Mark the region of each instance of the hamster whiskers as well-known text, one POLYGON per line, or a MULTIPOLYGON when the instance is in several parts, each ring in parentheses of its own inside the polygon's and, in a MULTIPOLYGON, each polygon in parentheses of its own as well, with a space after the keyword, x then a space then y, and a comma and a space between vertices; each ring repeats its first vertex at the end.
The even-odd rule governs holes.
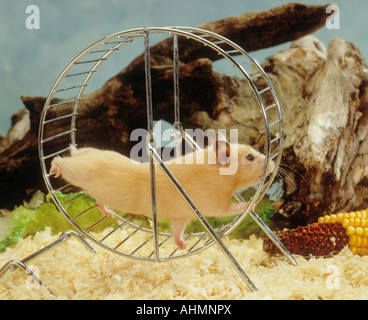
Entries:
POLYGON ((300 176, 303 180, 306 180, 304 176, 295 169, 290 166, 286 164, 281 162, 279 165, 276 175, 279 178, 288 180, 297 190, 297 186, 295 181, 291 176, 287 169, 289 169, 289 171, 293 171, 296 175, 300 176))

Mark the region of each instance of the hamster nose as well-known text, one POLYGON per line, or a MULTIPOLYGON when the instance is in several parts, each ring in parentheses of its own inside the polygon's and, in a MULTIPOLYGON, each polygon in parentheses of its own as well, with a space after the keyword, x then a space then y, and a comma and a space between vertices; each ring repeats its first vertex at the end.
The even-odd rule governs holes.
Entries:
MULTIPOLYGON (((267 173, 269 174, 274 170, 275 166, 275 165, 274 161, 270 160, 269 160, 268 164, 267 173)), ((265 166, 265 163, 264 164, 265 166)))

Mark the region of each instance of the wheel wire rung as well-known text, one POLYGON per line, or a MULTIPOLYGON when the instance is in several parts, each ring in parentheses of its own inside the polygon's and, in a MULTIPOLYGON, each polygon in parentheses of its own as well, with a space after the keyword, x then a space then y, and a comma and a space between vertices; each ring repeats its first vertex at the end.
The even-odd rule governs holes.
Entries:
MULTIPOLYGON (((171 238, 174 236, 171 234, 169 234, 161 243, 160 241, 159 247, 160 247, 171 238)), ((154 253, 154 251, 152 251, 148 257, 152 257, 154 253)))
POLYGON ((108 216, 104 216, 104 217, 94 223, 90 226, 88 228, 84 229, 84 231, 89 232, 91 230, 99 224, 108 218, 108 216))
POLYGON ((82 100, 82 98, 77 98, 69 100, 62 101, 62 102, 50 105, 48 105, 48 108, 52 108, 64 105, 69 103, 76 102, 80 100, 82 100))
POLYGON ((136 233, 143 228, 141 227, 143 226, 140 226, 137 228, 130 234, 117 245, 114 249, 117 250, 118 248, 119 247, 130 238, 136 233))
POLYGON ((84 87, 88 86, 88 84, 81 84, 83 85, 78 85, 64 88, 56 90, 54 90, 54 93, 65 91, 66 91, 70 90, 84 87))
POLYGON ((42 144, 46 142, 48 142, 63 136, 74 132, 77 130, 74 128, 70 130, 69 130, 53 136, 46 138, 41 141, 42 144))
MULTIPOLYGON (((179 246, 177 246, 174 250, 169 256, 170 257, 171 257, 179 250, 179 246)), ((187 235, 185 239, 186 242, 190 237, 191 237, 192 233, 191 233, 187 234, 187 235)))
POLYGON ((49 158, 57 156, 71 149, 71 146, 68 147, 63 149, 55 152, 51 154, 47 155, 42 158, 44 160, 49 159, 49 158))
MULTIPOLYGON (((217 230, 216 231, 217 235, 220 237, 222 237, 224 233, 224 230, 222 230, 224 228, 225 230, 226 226, 227 225, 223 225, 217 230), (221 234, 220 232, 221 231, 221 234)), ((207 241, 203 243, 202 247, 205 247, 215 242, 214 241, 210 236, 209 239, 205 240, 207 241)))
MULTIPOLYGON (((278 123, 282 122, 281 121, 281 119, 278 119, 274 121, 268 125, 268 129, 269 129, 278 123)), ((265 128, 264 131, 267 131, 267 128, 265 128)))
POLYGON ((96 70, 91 70, 89 71, 81 72, 70 74, 65 75, 65 78, 70 77, 78 76, 86 74, 90 74, 91 73, 96 72, 96 70))
POLYGON ((258 73, 258 74, 251 76, 250 77, 251 80, 255 79, 263 75, 261 74, 263 73, 258 73))
MULTIPOLYGON (((84 196, 85 194, 85 193, 83 190, 80 194, 67 201, 63 203, 60 204, 63 206, 63 207, 68 204, 78 199, 79 198, 84 196)), ((88 208, 90 209, 93 207, 88 208)))
POLYGON ((278 156, 279 154, 279 152, 276 153, 269 158, 272 160, 278 156))
POLYGON ((203 232, 202 236, 200 237, 199 238, 188 250, 188 252, 194 251, 193 250, 203 239, 207 234, 208 236, 208 233, 207 232, 203 232))
POLYGON ((229 55, 237 53, 240 53, 239 50, 235 49, 233 50, 229 50, 224 52, 229 55))
POLYGON ((139 250, 145 245, 152 239, 153 239, 153 235, 151 236, 147 239, 139 246, 131 252, 129 253, 132 255, 139 250))
POLYGON ((54 190, 55 192, 59 192, 60 190, 60 192, 68 187, 72 186, 70 185, 72 184, 67 183, 66 184, 54 190))
POLYGON ((265 112, 266 111, 277 106, 276 102, 275 104, 270 105, 264 108, 265 112))
POLYGON ((111 49, 96 50, 90 51, 89 54, 100 53, 104 53, 113 51, 118 50, 120 49, 118 48, 109 48, 111 49))
POLYGON ((47 124, 52 122, 65 119, 75 116, 79 115, 78 114, 77 112, 73 112, 73 113, 61 116, 54 118, 53 118, 46 120, 43 121, 43 124, 47 124))
POLYGON ((281 136, 280 135, 276 137, 270 141, 270 144, 272 144, 277 141, 281 139, 281 136))
POLYGON ((259 91, 258 92, 259 95, 271 89, 269 88, 271 87, 267 87, 259 91))
MULTIPOLYGON (((78 214, 77 216, 71 218, 71 219, 73 222, 80 217, 86 213, 97 207, 97 203, 96 205, 92 206, 78 214)), ((73 201, 76 199, 73 199, 68 202, 73 201)), ((64 206, 64 204, 61 205, 64 206)))
POLYGON ((78 61, 73 64, 86 64, 90 63, 99 62, 104 60, 108 60, 105 58, 101 58, 99 59, 95 59, 82 61, 78 61))
POLYGON ((128 223, 128 220, 126 220, 124 221, 111 231, 101 239, 99 240, 101 243, 114 233, 116 231, 122 227, 127 223, 128 223))

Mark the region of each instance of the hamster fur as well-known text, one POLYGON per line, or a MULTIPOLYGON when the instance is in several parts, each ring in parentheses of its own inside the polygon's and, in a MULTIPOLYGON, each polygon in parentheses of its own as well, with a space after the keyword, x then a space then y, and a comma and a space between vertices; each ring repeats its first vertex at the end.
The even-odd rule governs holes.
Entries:
MULTIPOLYGON (((249 146, 240 144, 221 143, 217 140, 204 149, 184 156, 181 164, 175 160, 165 163, 203 215, 217 217, 238 214, 247 208, 250 203, 235 203, 231 201, 232 195, 238 190, 258 183, 263 174, 266 157, 249 146), (219 169, 227 166, 237 164, 237 170, 235 174, 224 175, 219 173, 219 169), (200 164, 196 163, 196 158, 205 160, 200 164), (192 157, 191 161, 187 157, 192 157)), ((68 182, 82 189, 97 200, 98 207, 103 214, 112 216, 114 213, 108 207, 130 213, 146 215, 152 215, 150 172, 149 164, 136 162, 116 152, 89 148, 77 148, 71 147, 71 157, 56 157, 52 160, 50 172, 54 172, 55 179, 60 176, 68 182)), ((176 244, 183 250, 187 246, 183 237, 184 231, 188 222, 196 217, 195 215, 177 190, 156 164, 155 176, 156 182, 157 216, 171 219, 171 226, 176 244)), ((271 159, 268 163, 267 174, 271 173, 275 165, 271 159)))

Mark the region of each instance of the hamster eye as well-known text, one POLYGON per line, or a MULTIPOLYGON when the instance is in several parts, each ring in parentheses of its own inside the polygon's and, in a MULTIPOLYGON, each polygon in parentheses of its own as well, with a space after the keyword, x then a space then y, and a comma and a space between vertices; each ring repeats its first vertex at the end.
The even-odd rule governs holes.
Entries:
POLYGON ((255 159, 255 158, 253 154, 248 154, 246 157, 247 160, 252 161, 255 159))

